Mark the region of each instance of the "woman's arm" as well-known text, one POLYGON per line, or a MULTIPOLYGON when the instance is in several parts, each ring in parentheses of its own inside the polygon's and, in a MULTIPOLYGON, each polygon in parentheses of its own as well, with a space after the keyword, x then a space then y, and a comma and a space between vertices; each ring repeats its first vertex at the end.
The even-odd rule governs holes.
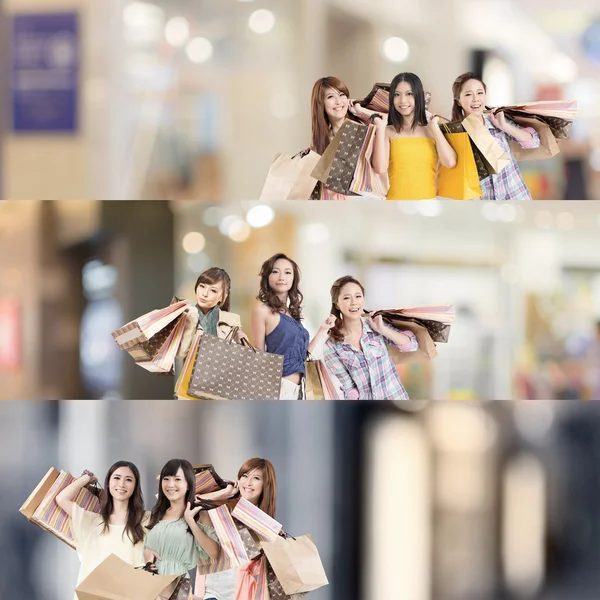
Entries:
POLYGON ((56 496, 56 501, 60 508, 66 512, 71 518, 74 504, 74 499, 83 488, 90 483, 98 480, 91 472, 84 471, 84 473, 77 479, 70 484, 56 496))
POLYGON ((314 337, 310 341, 308 347, 308 351, 313 357, 319 359, 322 355, 322 351, 323 345, 326 341, 328 332, 335 324, 335 315, 329 315, 322 323, 314 337))
POLYGON ((404 333, 389 326, 384 322, 381 315, 374 318, 369 317, 369 324, 373 330, 383 336, 397 346, 399 350, 406 352, 416 351, 418 348, 418 343, 415 335, 411 332, 404 333))
POLYGON ((491 112, 489 114, 492 124, 497 128, 501 130, 516 141, 524 148, 534 148, 539 147, 540 141, 538 133, 532 128, 523 128, 507 119, 504 112, 500 112, 495 115, 491 112))
POLYGON ((430 133, 431 137, 435 142, 439 161, 441 165, 447 168, 455 168, 457 161, 457 157, 456 153, 444 135, 439 126, 439 117, 437 116, 432 117, 427 126, 430 133))
MULTIPOLYGON (((215 559, 219 556, 220 550, 220 545, 206 534, 198 525, 195 520, 195 515, 201 510, 200 506, 191 509, 190 503, 187 503, 186 509, 184 513, 184 517, 196 541, 200 546, 207 553, 209 557, 215 559)), ((205 511, 200 515, 200 519, 203 524, 211 526, 209 518, 205 511), (204 522, 208 519, 208 523, 204 522)))
POLYGON ((387 116, 374 119, 375 129, 375 135, 372 158, 371 160, 372 166, 377 174, 382 174, 386 173, 389 167, 389 136, 387 124, 387 116))
POLYGON ((253 308, 251 314, 251 328, 253 340, 253 344, 256 349, 261 351, 265 351, 266 345, 266 311, 268 311, 268 307, 261 303, 257 303, 253 308))

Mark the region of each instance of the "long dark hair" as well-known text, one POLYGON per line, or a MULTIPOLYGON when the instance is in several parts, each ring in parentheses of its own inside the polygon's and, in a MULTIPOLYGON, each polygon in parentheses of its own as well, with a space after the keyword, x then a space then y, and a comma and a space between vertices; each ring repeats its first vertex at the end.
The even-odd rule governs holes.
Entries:
POLYGON ((422 83, 420 79, 416 74, 408 72, 403 72, 395 76, 390 84, 389 103, 389 122, 398 133, 402 130, 404 123, 404 118, 396 109, 394 105, 394 96, 398 85, 402 82, 407 82, 411 87, 415 101, 413 121, 412 122, 411 129, 413 132, 417 125, 426 126, 427 122, 425 96, 422 83))
MULTIPOLYGON (((330 143, 330 124, 329 119, 325 111, 325 98, 326 90, 330 88, 342 93, 346 95, 349 101, 350 97, 349 90, 345 83, 337 77, 331 76, 319 78, 314 84, 311 95, 311 149, 321 155, 330 143)), ((348 112, 346 118, 351 120, 361 122, 355 116, 348 112)))
POLYGON ((143 541, 145 534, 141 523, 144 517, 145 511, 139 471, 134 463, 127 461, 118 461, 111 466, 106 475, 103 489, 100 497, 101 509, 100 513, 102 518, 103 524, 102 534, 107 533, 109 529, 109 520, 114 508, 114 503, 112 495, 110 493, 110 480, 114 472, 119 468, 126 467, 130 469, 135 479, 135 485, 133 493, 128 500, 127 519, 123 535, 127 534, 132 543, 135 545, 143 541))
POLYGON ((201 273, 196 282, 194 290, 197 291, 198 286, 202 283, 208 285, 213 285, 221 281, 223 285, 224 301, 219 301, 218 306, 224 311, 230 311, 230 296, 231 280, 229 274, 223 269, 216 267, 212 267, 201 273))
POLYGON ((287 308, 291 316, 298 321, 302 320, 302 307, 303 295, 299 289, 299 283, 301 275, 298 265, 282 252, 274 255, 264 262, 259 273, 260 277, 260 284, 259 293, 257 299, 265 304, 271 309, 273 313, 282 313, 287 308), (291 263, 293 270, 293 281, 292 286, 288 293, 289 304, 288 308, 283 304, 269 285, 268 280, 276 261, 280 259, 285 259, 291 263))
POLYGON ((471 72, 467 72, 460 75, 456 78, 452 86, 453 101, 452 112, 452 121, 461 121, 465 118, 464 109, 461 107, 459 102, 460 94, 464 85, 471 80, 475 80, 481 83, 486 93, 487 93, 487 87, 480 77, 471 72))
POLYGON ((263 489, 257 505, 261 510, 273 518, 275 517, 276 505, 276 477, 273 464, 268 459, 258 458, 251 458, 244 463, 240 468, 238 472, 238 481, 244 475, 256 469, 261 471, 263 482, 263 489))
MULTIPOLYGON (((175 476, 180 468, 182 469, 188 488, 186 496, 184 500, 184 506, 188 503, 193 507, 195 503, 195 476, 193 468, 190 462, 184 459, 179 459, 175 458, 168 461, 163 467, 159 476, 158 489, 158 498, 151 512, 149 523, 147 529, 152 529, 164 516, 170 506, 170 502, 164 493, 162 488, 163 478, 170 476, 175 476)), ((197 521, 199 512, 196 516, 197 521)))
POLYGON ((352 276, 348 275, 340 278, 335 281, 332 286, 330 292, 332 304, 330 314, 333 314, 336 318, 334 326, 329 330, 328 335, 336 342, 343 342, 344 336, 342 332, 343 322, 342 314, 337 304, 342 288, 349 283, 353 283, 359 286, 364 296, 364 288, 360 282, 352 276))

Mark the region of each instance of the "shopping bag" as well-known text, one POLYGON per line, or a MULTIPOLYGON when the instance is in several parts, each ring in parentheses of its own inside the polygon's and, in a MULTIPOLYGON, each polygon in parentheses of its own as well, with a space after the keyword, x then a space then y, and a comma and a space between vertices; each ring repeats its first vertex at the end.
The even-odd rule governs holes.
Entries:
POLYGON ((321 157, 311 172, 311 176, 324 184, 328 179, 335 155, 341 139, 343 132, 348 121, 344 121, 337 132, 332 139, 327 147, 322 154, 321 157))
POLYGON ((487 170, 493 174, 500 173, 511 161, 511 159, 502 148, 498 142, 492 135, 478 116, 472 113, 462 120, 462 124, 472 140, 479 150, 486 164, 487 170))
POLYGON ((232 512, 232 516, 258 535, 261 540, 269 541, 276 540, 282 530, 282 525, 256 506, 243 498, 240 498, 232 512))
POLYGON ((200 338, 203 334, 203 331, 198 331, 194 336, 188 352, 184 361, 183 367, 177 379, 174 392, 174 397, 179 400, 196 400, 199 399, 189 394, 188 392, 194 369, 196 362, 200 338))
POLYGON ((308 592, 293 594, 286 594, 282 586, 273 569, 265 557, 267 576, 267 583, 270 600, 301 600, 306 596, 308 592))
POLYGON ((389 96, 390 84, 384 83, 376 83, 369 94, 364 99, 360 101, 360 105, 366 109, 384 113, 389 113, 389 96))
POLYGON ((551 158, 557 155, 560 151, 557 140, 554 136, 550 127, 548 124, 533 117, 526 117, 515 115, 510 117, 515 123, 523 127, 531 127, 538 133, 540 140, 540 146, 536 148, 523 148, 516 142, 511 141, 510 145, 513 156, 517 160, 534 160, 551 158))
POLYGON ((238 570, 235 589, 235 600, 269 600, 266 559, 262 555, 247 563, 238 570))
MULTIPOLYGON (((171 599, 181 577, 177 575, 157 575, 144 570, 136 568, 122 560, 112 553, 94 569, 77 587, 75 591, 79 600, 144 600, 171 599)), ((176 595, 174 599, 181 600, 176 595)))
MULTIPOLYGON (((137 359, 135 364, 151 372, 168 374, 172 371, 176 355, 179 348, 186 324, 185 314, 178 317, 173 327, 163 343, 159 347, 154 356, 150 359, 143 360, 137 359)), ((130 355, 137 348, 137 346, 129 351, 130 355)), ((150 344, 154 338, 147 342, 150 344)))
POLYGON ((219 476, 211 464, 203 464, 199 465, 193 465, 195 476, 195 492, 197 495, 210 493, 227 487, 227 483, 219 476))
MULTIPOLYGON (((425 328, 428 332, 433 342, 437 342, 448 343, 451 325, 455 318, 454 307, 451 305, 439 305, 435 306, 418 307, 403 309, 392 309, 378 310, 370 313, 373 318, 380 315, 389 323, 401 330, 407 323, 415 323, 425 328)), ((433 358, 434 355, 429 356, 431 352, 431 347, 426 344, 425 348, 429 358, 433 358)))
POLYGON ((349 187, 349 191, 361 196, 374 196, 382 199, 386 197, 389 187, 389 176, 387 171, 382 174, 376 173, 372 166, 371 161, 373 152, 375 136, 375 127, 369 123, 366 137, 362 146, 352 180, 349 187))
POLYGON ((256 350, 246 340, 245 345, 231 343, 238 328, 233 328, 231 333, 224 340, 206 333, 200 335, 195 365, 187 393, 195 398, 242 400, 279 400, 280 392, 283 364, 283 356, 256 350))
MULTIPOLYGON (((56 501, 57 494, 72 483, 76 479, 69 473, 51 467, 42 480, 20 508, 20 512, 26 516, 29 520, 48 531, 73 548, 76 547, 71 528, 71 521, 68 514, 60 508, 56 501)), ((74 499, 75 503, 85 510, 100 514, 100 501, 96 491, 83 487, 74 499)))
POLYGON ((336 400, 343 399, 343 392, 342 387, 337 378, 329 372, 324 362, 325 361, 310 359, 305 362, 306 392, 306 400, 336 400))
POLYGON ((309 200, 317 182, 311 173, 321 157, 309 148, 291 157, 284 154, 278 154, 271 165, 259 199, 264 200, 309 200))
POLYGON ((359 156, 369 129, 367 125, 350 121, 345 121, 343 129, 340 129, 341 135, 338 145, 325 186, 332 191, 342 194, 349 194, 350 188, 358 162, 359 156))
MULTIPOLYGON (((493 174, 493 170, 486 162, 482 154, 471 138, 469 136, 469 141, 477 169, 478 177, 480 181, 493 174)), ((456 122, 448 122, 440 123, 440 128, 444 134, 451 133, 466 133, 466 130, 461 121, 456 122)))
POLYGON ((572 123, 575 119, 577 115, 577 101, 571 101, 559 100, 557 101, 542 101, 525 103, 525 104, 496 107, 492 109, 495 113, 502 111, 513 120, 517 117, 529 117, 548 125, 554 137, 558 139, 563 139, 568 137, 572 123))
POLYGON ((241 565, 249 561, 244 545, 227 506, 224 505, 207 511, 220 543, 221 547, 221 553, 227 556, 232 567, 241 565))
POLYGON ((160 309, 154 310, 126 324, 112 333, 113 338, 122 349, 127 350, 137 344, 147 342, 156 334, 185 312, 189 307, 186 301, 181 301, 160 309))
POLYGON ((284 538, 280 537, 272 542, 265 542, 261 544, 264 552, 285 593, 294 594, 312 591, 329 584, 317 548, 309 535, 304 535, 297 538, 290 537, 284 538))
POLYGON ((427 362, 435 358, 438 353, 434 342, 429 332, 425 327, 414 322, 406 321, 394 321, 393 316, 388 317, 382 315, 385 322, 401 330, 411 331, 416 337, 418 345, 418 350, 411 352, 402 352, 395 346, 391 344, 387 346, 391 357, 395 365, 423 362, 427 362))
POLYGON ((468 133, 445 133, 445 134, 446 139, 455 151, 457 156, 457 162, 454 168, 447 168, 441 165, 438 176, 438 196, 458 200, 468 200, 480 198, 482 195, 477 168, 468 133))

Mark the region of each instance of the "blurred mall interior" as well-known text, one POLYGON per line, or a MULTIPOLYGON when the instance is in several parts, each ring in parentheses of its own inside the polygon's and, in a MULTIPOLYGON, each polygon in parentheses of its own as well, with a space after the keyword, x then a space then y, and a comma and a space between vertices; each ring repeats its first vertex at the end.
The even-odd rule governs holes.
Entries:
POLYGON ((51 465, 78 475, 85 467, 102 476, 114 461, 127 458, 139 466, 147 506, 153 505, 156 474, 165 461, 177 455, 195 462, 211 462, 223 477, 234 478, 241 463, 252 455, 272 459, 277 473, 277 517, 288 532, 313 535, 331 584, 310 594, 313 600, 367 600, 402 597, 418 600, 596 600, 599 587, 600 533, 600 405, 593 403, 541 402, 494 402, 485 404, 460 402, 340 403, 254 403, 84 402, 39 403, 11 402, 0 403, 0 474, 12 483, 1 487, 0 520, 0 594, 6 599, 59 600, 71 597, 78 566, 76 552, 23 517, 17 510, 51 465))
POLYGON ((198 275, 210 265, 225 268, 232 278, 232 310, 241 315, 242 327, 250 333, 250 311, 258 292, 260 265, 273 254, 284 251, 301 265, 305 323, 313 335, 330 312, 330 285, 340 276, 353 273, 366 287, 365 307, 371 310, 446 303, 455 305, 456 315, 448 344, 438 343, 438 357, 430 362, 399 365, 401 377, 412 399, 529 399, 600 400, 600 210, 595 203, 447 203, 439 201, 388 203, 367 200, 355 204, 352 211, 339 210, 336 203, 277 202, 269 205, 252 202, 215 203, 180 201, 117 202, 73 201, 0 201, 0 396, 10 399, 117 398, 172 398, 174 378, 147 373, 116 345, 109 333, 138 316, 168 305, 174 294, 194 304, 194 284, 198 275))
POLYGON ((431 110, 449 118, 452 101, 451 84, 458 75, 470 69, 482 73, 489 89, 488 103, 498 106, 539 100, 576 99, 580 110, 568 140, 560 140, 561 154, 549 160, 521 163, 526 180, 535 199, 592 199, 600 197, 600 19, 596 0, 544 0, 422 0, 399 3, 389 0, 189 0, 1 0, 0 5, 0 78, 10 84, 0 86, 0 198, 203 199, 258 198, 270 163, 278 152, 292 155, 310 144, 310 91, 317 78, 334 74, 346 82, 354 99, 365 97, 375 82, 388 82, 400 71, 416 72, 432 95, 431 110))

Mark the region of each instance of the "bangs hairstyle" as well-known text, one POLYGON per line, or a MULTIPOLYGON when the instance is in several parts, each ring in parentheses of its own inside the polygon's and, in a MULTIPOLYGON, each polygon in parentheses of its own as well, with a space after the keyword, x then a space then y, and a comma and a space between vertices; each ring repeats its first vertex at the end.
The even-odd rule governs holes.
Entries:
POLYGON ((356 279, 352 276, 348 275, 340 278, 335 281, 332 286, 330 292, 332 304, 330 314, 333 314, 336 318, 334 326, 329 330, 328 335, 336 342, 343 342, 344 336, 342 332, 343 320, 341 312, 337 305, 341 292, 342 288, 349 283, 353 283, 359 286, 364 296, 365 291, 363 285, 356 279))
POLYGON ((247 474, 256 469, 261 471, 263 482, 263 489, 257 505, 259 509, 266 513, 273 518, 275 518, 276 506, 276 477, 274 467, 272 463, 266 459, 260 458, 253 458, 246 461, 241 467, 238 472, 238 481, 242 476, 247 474))
POLYGON ((199 284, 212 285, 222 281, 224 298, 218 302, 218 306, 223 310, 227 312, 230 310, 230 297, 231 279, 227 272, 223 269, 216 267, 212 267, 203 272, 198 278, 194 289, 196 293, 199 284))
POLYGON ((467 72, 462 74, 456 78, 452 86, 453 101, 452 112, 452 121, 461 121, 466 117, 463 109, 460 105, 459 100, 462 89, 467 82, 471 80, 475 80, 481 83, 485 92, 487 93, 487 88, 485 84, 478 76, 471 72, 467 72))
POLYGON ((269 285, 268 281, 277 260, 284 259, 291 263, 293 271, 293 281, 292 286, 288 293, 289 304, 287 307, 291 316, 298 321, 302 320, 302 306, 303 296, 299 289, 299 283, 301 275, 300 270, 297 264, 283 253, 277 253, 263 263, 260 272, 260 284, 259 293, 257 299, 268 306, 274 313, 280 313, 286 308, 276 294, 269 285))
MULTIPOLYGON (((330 143, 330 123, 327 115, 325 111, 325 97, 327 90, 331 88, 346 95, 350 100, 349 90, 345 83, 338 78, 333 76, 330 76, 321 78, 315 82, 312 90, 311 99, 311 130, 312 134, 311 143, 311 149, 321 155, 330 143)), ((352 120, 359 121, 352 114, 348 112, 346 117, 352 120)))
POLYGON ((109 520, 114 508, 114 500, 110 492, 110 480, 116 470, 123 467, 129 468, 133 475, 135 482, 134 491, 128 500, 127 517, 123 535, 126 533, 133 545, 135 545, 143 541, 145 534, 142 525, 142 521, 145 515, 144 504, 139 471, 134 463, 127 461, 118 461, 111 466, 106 475, 103 489, 100 496, 100 500, 101 508, 100 513, 103 523, 102 534, 108 533, 109 529, 109 520))
POLYGON ((425 96, 422 83, 420 79, 416 74, 408 72, 403 72, 395 76, 390 85, 389 102, 389 122, 394 127, 395 131, 399 133, 404 125, 404 117, 398 112, 394 106, 394 95, 399 84, 406 81, 411 87, 414 99, 414 115, 411 127, 411 132, 419 125, 426 126, 427 124, 425 96))
MULTIPOLYGON (((150 520, 147 529, 152 529, 164 516, 167 510, 170 506, 170 502, 164 493, 163 489, 163 478, 171 476, 175 476, 181 467, 188 487, 184 502, 184 506, 189 502, 193 508, 195 503, 195 476, 193 468, 190 462, 184 459, 170 459, 163 467, 160 474, 158 484, 158 498, 151 512, 150 520)), ((199 512, 194 519, 198 521, 199 512)))

